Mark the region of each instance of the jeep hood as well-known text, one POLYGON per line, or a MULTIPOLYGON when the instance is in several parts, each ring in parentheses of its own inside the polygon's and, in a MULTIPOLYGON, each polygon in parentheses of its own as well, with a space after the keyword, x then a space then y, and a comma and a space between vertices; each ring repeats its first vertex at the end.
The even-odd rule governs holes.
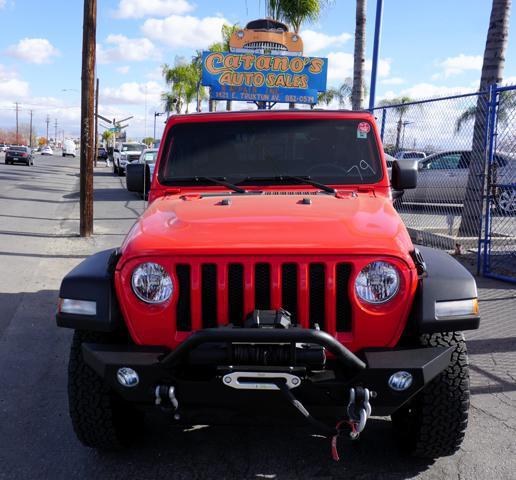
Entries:
POLYGON ((383 196, 375 196, 372 192, 340 194, 340 198, 324 194, 280 194, 275 192, 259 195, 247 195, 173 196, 157 198, 137 221, 126 238, 122 247, 124 260, 136 257, 160 255, 259 254, 373 254, 393 256, 407 260, 412 243, 405 227, 389 199, 383 196))

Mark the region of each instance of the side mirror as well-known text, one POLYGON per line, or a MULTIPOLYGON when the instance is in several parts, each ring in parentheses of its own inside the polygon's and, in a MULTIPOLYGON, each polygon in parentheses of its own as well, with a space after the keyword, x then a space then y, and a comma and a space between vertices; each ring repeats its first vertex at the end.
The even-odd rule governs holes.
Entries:
POLYGON ((394 161, 392 168, 392 176, 391 185, 394 190, 398 190, 413 189, 417 187, 418 164, 418 160, 404 160, 402 161, 394 161))
POLYGON ((147 165, 142 163, 135 163, 131 164, 128 164, 126 168, 126 182, 128 191, 143 194, 145 189, 147 192, 150 185, 150 182, 147 165))

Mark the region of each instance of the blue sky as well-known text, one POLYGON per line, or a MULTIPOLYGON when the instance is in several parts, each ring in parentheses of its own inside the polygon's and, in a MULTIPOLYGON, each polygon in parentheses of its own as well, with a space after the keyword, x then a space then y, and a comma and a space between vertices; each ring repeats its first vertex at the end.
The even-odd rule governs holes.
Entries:
MULTIPOLYGON (((98 74, 101 84, 101 113, 108 117, 135 116, 128 131, 130 136, 152 135, 153 111, 160 111, 159 96, 165 87, 160 76, 160 66, 164 63, 173 64, 177 57, 191 57, 195 48, 205 47, 219 38, 220 27, 224 22, 244 25, 247 21, 264 15, 264 0, 98 0, 98 74)), ((20 121, 27 121, 29 108, 34 110, 35 124, 40 134, 45 133, 44 121, 47 114, 69 135, 77 135, 79 130, 79 95, 81 68, 82 19, 82 1, 0 0, 0 128, 14 126, 14 101, 21 104, 20 121)), ((417 98, 444 95, 474 89, 478 83, 491 5, 490 0, 385 0, 378 98, 392 97, 402 94, 417 98)), ((355 5, 353 1, 335 0, 317 24, 305 25, 301 32, 308 54, 329 57, 329 83, 337 84, 351 75, 355 5)), ((513 15, 506 59, 505 78, 508 83, 516 83, 515 20, 513 15)), ((367 58, 371 56, 376 1, 368 0, 367 58)))

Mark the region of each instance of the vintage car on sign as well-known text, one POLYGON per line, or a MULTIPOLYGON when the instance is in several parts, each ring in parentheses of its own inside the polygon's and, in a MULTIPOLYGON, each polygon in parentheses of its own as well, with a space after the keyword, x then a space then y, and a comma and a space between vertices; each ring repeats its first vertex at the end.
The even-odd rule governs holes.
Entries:
POLYGON ((71 420, 78 438, 86 446, 105 450, 124 446, 139 438, 146 412, 159 410, 177 424, 306 423, 333 439, 333 453, 336 458, 336 439, 341 434, 359 435, 371 415, 390 416, 403 449, 416 455, 433 458, 455 453, 463 439, 468 419, 469 397, 468 362, 463 330, 477 329, 480 321, 475 280, 466 269, 445 252, 414 245, 392 202, 392 192, 415 188, 418 174, 416 161, 393 162, 390 181, 374 117, 366 112, 291 110, 182 114, 169 118, 161 144, 150 189, 148 209, 138 219, 119 248, 102 251, 84 260, 62 280, 56 324, 75 329, 69 363, 69 399, 71 420))
POLYGON ((288 26, 281 22, 270 19, 258 19, 248 23, 244 29, 237 30, 232 34, 229 44, 231 52, 238 53, 245 53, 251 51, 255 53, 283 55, 303 55, 303 43, 301 38, 297 33, 289 31, 288 26))

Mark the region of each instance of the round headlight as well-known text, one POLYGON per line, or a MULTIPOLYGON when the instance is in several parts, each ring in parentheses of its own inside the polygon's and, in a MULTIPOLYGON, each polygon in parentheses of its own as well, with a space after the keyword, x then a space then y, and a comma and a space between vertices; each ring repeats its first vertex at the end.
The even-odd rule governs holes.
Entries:
POLYGON ((156 304, 165 302, 172 296, 173 288, 172 279, 165 269, 159 264, 149 262, 141 264, 133 271, 132 278, 132 287, 135 294, 139 299, 147 303, 156 304))
POLYGON ((239 39, 243 39, 245 34, 244 35, 244 31, 242 30, 241 30, 237 32, 237 36, 239 39))
POLYGON ((377 261, 369 264, 361 270, 355 281, 355 291, 358 297, 363 301, 372 304, 380 304, 390 300, 398 293, 400 281, 398 270, 394 265, 381 261, 377 261))

